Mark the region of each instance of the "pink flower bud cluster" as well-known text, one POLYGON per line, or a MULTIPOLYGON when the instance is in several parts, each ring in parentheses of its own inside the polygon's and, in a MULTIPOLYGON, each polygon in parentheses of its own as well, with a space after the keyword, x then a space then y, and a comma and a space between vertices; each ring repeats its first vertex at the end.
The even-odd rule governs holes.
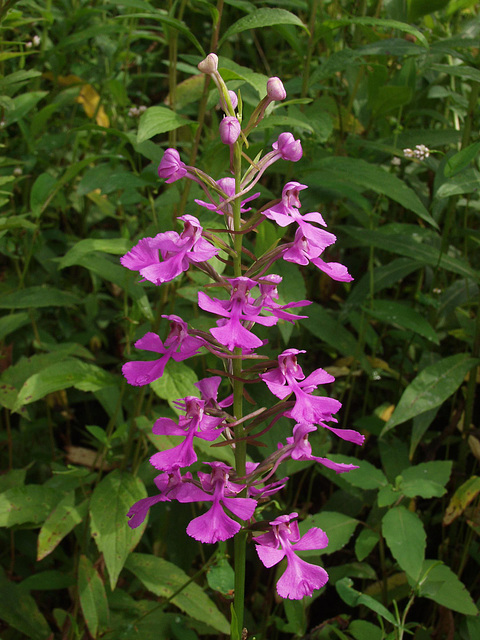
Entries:
MULTIPOLYGON (((309 436, 320 429, 356 445, 363 444, 363 435, 353 430, 334 427, 341 404, 337 399, 317 393, 320 388, 335 381, 332 375, 318 367, 306 376, 297 358, 306 352, 289 347, 250 380, 266 386, 272 395, 272 409, 261 408, 240 420, 254 426, 268 420, 270 429, 281 416, 293 421, 292 434, 260 463, 247 463, 246 474, 239 478, 236 470, 222 462, 205 463, 209 469, 194 475, 187 469, 198 460, 194 445, 200 440, 235 445, 234 427, 239 423, 232 411, 233 395, 219 399, 221 377, 215 376, 197 382, 198 395, 181 398, 174 403, 181 415, 177 419, 159 417, 152 426, 154 435, 177 436, 182 440, 171 448, 157 452, 149 459, 152 466, 161 473, 154 480, 159 493, 134 503, 128 514, 131 528, 140 526, 155 503, 167 501, 196 502, 206 505, 206 511, 192 520, 186 533, 204 544, 224 541, 234 536, 245 526, 256 532, 268 530, 253 538, 259 558, 266 567, 272 567, 286 557, 287 567, 277 584, 279 596, 298 600, 324 585, 329 577, 323 568, 306 562, 297 555, 299 551, 325 548, 329 542, 326 533, 315 527, 300 537, 296 513, 280 516, 260 526, 255 517, 258 501, 279 491, 289 478, 268 482, 285 460, 312 461, 340 474, 356 469, 355 465, 338 463, 313 454, 309 436)), ((263 256, 253 257, 244 275, 229 277, 217 273, 210 262, 226 244, 214 232, 206 233, 199 219, 190 214, 182 215, 183 231, 169 231, 142 239, 120 260, 123 266, 138 273, 143 280, 159 286, 172 281, 194 266, 208 273, 223 293, 218 296, 202 291, 198 292, 198 307, 215 318, 209 331, 192 330, 183 319, 175 315, 161 316, 170 323, 164 342, 156 333, 148 332, 134 344, 136 348, 158 354, 154 360, 134 360, 123 365, 123 375, 132 386, 143 386, 161 378, 169 360, 179 362, 208 351, 225 360, 227 364, 236 358, 258 362, 262 357, 261 350, 267 342, 255 333, 256 326, 272 327, 283 319, 293 323, 308 316, 295 314, 292 309, 311 305, 307 300, 279 303, 280 276, 269 271, 274 262, 282 259, 302 266, 311 264, 334 279, 345 283, 353 280, 343 264, 323 261, 322 253, 336 241, 319 212, 301 213, 300 193, 307 186, 291 180, 286 184, 278 201, 254 214, 257 225, 266 219, 284 228, 291 227, 293 238, 263 256)), ((258 197, 258 193, 245 198, 269 166, 279 160, 298 162, 303 154, 301 143, 290 132, 281 133, 268 152, 247 170, 238 186, 233 178, 225 177, 218 180, 183 162, 175 149, 166 149, 158 170, 159 176, 169 184, 185 177, 194 180, 204 189, 209 201, 196 200, 197 204, 221 215, 227 232, 232 230, 232 202, 241 201, 240 214, 245 217, 252 209, 245 204, 258 197)), ((230 111, 237 106, 233 95, 229 94, 218 71, 218 57, 211 54, 199 64, 199 69, 213 78, 221 94, 221 102, 226 114, 220 122, 220 140, 232 149, 243 141, 240 121, 230 111)), ((267 95, 258 106, 256 119, 268 102, 286 99, 283 83, 276 77, 267 81, 267 95)))

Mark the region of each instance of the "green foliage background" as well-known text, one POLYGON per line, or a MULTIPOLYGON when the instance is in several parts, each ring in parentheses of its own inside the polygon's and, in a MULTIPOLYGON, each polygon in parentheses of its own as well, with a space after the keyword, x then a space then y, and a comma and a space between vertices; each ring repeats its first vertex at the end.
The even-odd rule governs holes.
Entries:
MULTIPOLYGON (((166 331, 160 315, 175 312, 196 328, 208 328, 210 320, 196 307, 196 295, 205 283, 201 275, 186 275, 156 290, 119 265, 119 259, 139 238, 172 228, 181 213, 200 214, 195 185, 160 183, 155 171, 166 146, 176 146, 184 157, 217 178, 227 176, 228 152, 219 141, 215 91, 195 69, 210 50, 218 51, 223 78, 241 95, 247 114, 264 94, 268 76, 280 76, 289 96, 268 115, 253 138, 252 157, 286 129, 302 139, 304 157, 296 166, 281 164, 260 187, 262 197, 277 198, 286 180, 308 183, 302 210, 321 211, 338 241, 327 259, 345 262, 355 280, 350 286, 331 282, 314 270, 281 266, 283 299, 312 299, 308 321, 268 331, 271 356, 288 346, 308 349, 308 368, 324 367, 337 377, 331 393, 343 402, 342 425, 360 429, 368 438, 362 451, 333 446, 331 459, 360 464, 360 470, 340 477, 316 465, 289 462, 283 472, 292 478, 278 502, 328 533, 329 548, 304 554, 327 568, 331 580, 323 591, 301 602, 280 602, 275 599, 274 572, 261 570, 252 552, 249 557, 247 628, 257 638, 355 639, 477 640, 480 636, 478 613, 480 424, 477 388, 480 351, 479 290, 479 9, 473 0, 296 0, 258 1, 103 2, 10 0, 0 4, 0 207, 0 403, 2 412, 0 498, 0 633, 3 640, 62 638, 187 640, 226 637, 231 597, 230 547, 202 548, 183 531, 192 516, 191 505, 157 504, 145 525, 131 532, 124 516, 133 502, 155 491, 148 455, 167 443, 149 432, 155 417, 174 415, 172 401, 194 391, 193 383, 218 363, 210 356, 168 366, 164 378, 145 389, 129 388, 121 374, 121 364, 134 354, 133 342, 147 331, 166 331), (427 144, 431 155, 423 161, 405 158, 402 149, 427 144), (140 116, 130 108, 148 107, 140 116)), ((278 240, 280 231, 267 221, 250 240, 262 251, 278 240)), ((333 443, 319 434, 311 439, 317 456, 326 454, 333 443)), ((202 460, 229 459, 226 448, 204 448, 202 460)), ((289 434, 280 423, 270 447, 289 434)), ((260 447, 250 453, 258 461, 264 454, 260 447)))

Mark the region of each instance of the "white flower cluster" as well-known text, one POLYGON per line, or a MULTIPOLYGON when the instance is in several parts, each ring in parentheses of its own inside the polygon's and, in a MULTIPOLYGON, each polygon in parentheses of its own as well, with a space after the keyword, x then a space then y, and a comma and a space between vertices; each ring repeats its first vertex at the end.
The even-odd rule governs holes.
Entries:
POLYGON ((32 39, 32 40, 25 43, 25 47, 28 49, 32 48, 32 46, 37 47, 40 45, 41 40, 39 36, 35 34, 32 39))
POLYGON ((145 105, 142 105, 138 107, 131 107, 128 112, 129 117, 138 117, 142 114, 148 109, 145 105))
POLYGON ((412 158, 416 158, 420 160, 423 160, 429 157, 430 153, 429 148, 422 144, 417 144, 414 150, 407 148, 403 150, 405 157, 412 158))

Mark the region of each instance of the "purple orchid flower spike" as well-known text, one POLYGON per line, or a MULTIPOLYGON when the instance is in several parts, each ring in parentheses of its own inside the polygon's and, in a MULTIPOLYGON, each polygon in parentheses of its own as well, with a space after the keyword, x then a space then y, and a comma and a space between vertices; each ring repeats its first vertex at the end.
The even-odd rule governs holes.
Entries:
POLYGON ((150 508, 159 502, 168 501, 178 498, 184 482, 188 482, 192 480, 192 476, 189 471, 182 477, 180 470, 178 467, 167 473, 163 473, 154 478, 154 482, 160 492, 159 494, 139 500, 131 507, 127 514, 130 519, 128 523, 131 529, 136 528, 142 524, 146 517, 150 508))
POLYGON ((216 255, 219 250, 201 236, 203 229, 196 217, 189 215, 185 215, 178 218, 185 222, 183 231, 179 234, 173 231, 169 231, 159 234, 153 238, 143 238, 126 254, 120 260, 123 265, 131 270, 138 271, 143 278, 157 285, 170 281, 189 268, 190 264, 204 262, 216 255))
POLYGON ((233 394, 231 394, 222 401, 218 402, 218 391, 221 381, 221 376, 213 376, 211 377, 203 379, 193 384, 199 389, 201 395, 201 399, 205 401, 205 407, 207 408, 222 409, 231 406, 233 403, 233 394))
MULTIPOLYGON (((217 213, 223 216, 226 212, 231 214, 231 205, 226 205, 225 210, 222 210, 222 204, 226 199, 235 197, 235 179, 231 177, 225 177, 216 182, 217 186, 221 189, 225 196, 226 197, 219 196, 219 204, 208 203, 199 199, 195 199, 195 202, 199 205, 217 213)), ((245 204, 257 198, 261 194, 258 192, 253 195, 243 200, 242 199, 240 212, 243 214, 250 211, 252 207, 245 207, 245 204)))
POLYGON ((288 245, 285 245, 285 251, 283 255, 284 260, 301 265, 313 264, 336 281, 349 282, 353 280, 347 269, 344 265, 336 262, 325 262, 319 257, 323 251, 322 247, 313 243, 304 235, 301 226, 296 231, 294 241, 288 245))
POLYGON ((265 567, 269 568, 277 564, 285 557, 287 558, 287 568, 277 583, 277 592, 283 598, 299 600, 306 596, 311 596, 315 590, 324 586, 328 580, 328 573, 321 567, 308 563, 297 556, 296 551, 322 549, 328 545, 328 538, 324 531, 316 527, 311 528, 304 536, 300 537, 298 523, 293 519, 298 516, 297 512, 289 515, 283 515, 270 522, 271 531, 254 538, 258 555, 265 567))
POLYGON ((178 467, 187 467, 196 462, 197 458, 193 445, 194 436, 209 441, 216 440, 224 427, 220 428, 224 417, 215 417, 205 414, 205 402, 193 396, 189 396, 175 403, 185 410, 185 415, 178 418, 178 423, 169 418, 158 418, 154 424, 152 431, 155 435, 177 435, 186 437, 183 442, 167 450, 156 453, 150 459, 150 463, 157 469, 168 472, 178 467))
POLYGON ((125 363, 121 369, 129 384, 136 386, 142 386, 150 383, 159 378, 163 375, 166 364, 170 358, 178 362, 189 358, 197 354, 204 343, 203 339, 188 335, 188 326, 181 318, 175 315, 165 315, 161 317, 170 320, 170 332, 164 344, 157 334, 150 332, 146 334, 135 343, 136 348, 163 354, 161 358, 153 361, 133 361, 125 363))
POLYGON ((203 491, 198 489, 192 499, 188 499, 186 494, 182 496, 182 502, 195 501, 208 501, 213 503, 211 508, 204 514, 192 520, 187 527, 187 534, 203 543, 213 543, 226 540, 234 536, 241 528, 241 524, 227 515, 223 509, 226 508, 241 520, 247 520, 252 517, 256 507, 256 500, 249 498, 242 498, 236 496, 245 486, 230 481, 229 476, 232 469, 223 463, 217 462, 207 463, 212 469, 210 474, 198 472, 203 491))
POLYGON ((277 462, 276 467, 282 461, 289 457, 297 461, 315 461, 330 469, 334 470, 337 474, 347 472, 359 468, 358 466, 352 464, 342 463, 335 463, 327 458, 314 456, 312 454, 312 448, 308 438, 308 434, 317 430, 316 425, 303 423, 304 424, 296 424, 293 430, 293 437, 287 437, 287 445, 283 446, 279 444, 282 454, 277 462))
POLYGON ((277 324, 277 317, 264 317, 260 315, 262 308, 251 303, 249 292, 258 283, 253 280, 242 276, 228 280, 231 286, 231 300, 210 299, 204 292, 198 292, 198 305, 205 311, 221 316, 221 320, 217 321, 217 328, 210 329, 210 333, 223 345, 231 351, 236 347, 249 350, 255 349, 263 345, 263 341, 245 327, 242 323, 258 323, 268 327, 277 324))

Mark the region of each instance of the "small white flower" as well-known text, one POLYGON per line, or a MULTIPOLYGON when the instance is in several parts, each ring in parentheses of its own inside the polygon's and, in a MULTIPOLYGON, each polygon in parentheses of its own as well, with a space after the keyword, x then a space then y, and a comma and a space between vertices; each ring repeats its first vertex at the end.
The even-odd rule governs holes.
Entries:
POLYGON ((139 115, 139 109, 136 107, 131 107, 129 110, 128 115, 131 117, 138 117, 139 115))
POLYGON ((25 47, 28 49, 32 48, 33 44, 31 41, 29 41, 25 43, 25 47))
POLYGON ((430 154, 430 150, 426 146, 422 144, 417 144, 414 151, 414 156, 421 160, 428 158, 430 154))
POLYGON ((6 121, 2 119, 1 121, 0 119, 0 128, 4 128, 6 125, 6 121))
POLYGON ((394 166, 400 166, 401 164, 401 160, 399 157, 395 156, 391 159, 391 164, 394 166))
POLYGON ((138 110, 139 114, 143 114, 147 109, 147 106, 143 105, 142 105, 138 107, 138 110))
POLYGON ((403 151, 405 157, 411 158, 414 157, 414 152, 413 150, 409 148, 405 148, 403 151))
POLYGON ((34 35, 32 41, 34 46, 37 47, 40 45, 41 40, 39 36, 38 35, 34 35))
POLYGON ((15 167, 13 170, 13 175, 17 177, 21 176, 23 173, 23 169, 20 167, 15 167))

